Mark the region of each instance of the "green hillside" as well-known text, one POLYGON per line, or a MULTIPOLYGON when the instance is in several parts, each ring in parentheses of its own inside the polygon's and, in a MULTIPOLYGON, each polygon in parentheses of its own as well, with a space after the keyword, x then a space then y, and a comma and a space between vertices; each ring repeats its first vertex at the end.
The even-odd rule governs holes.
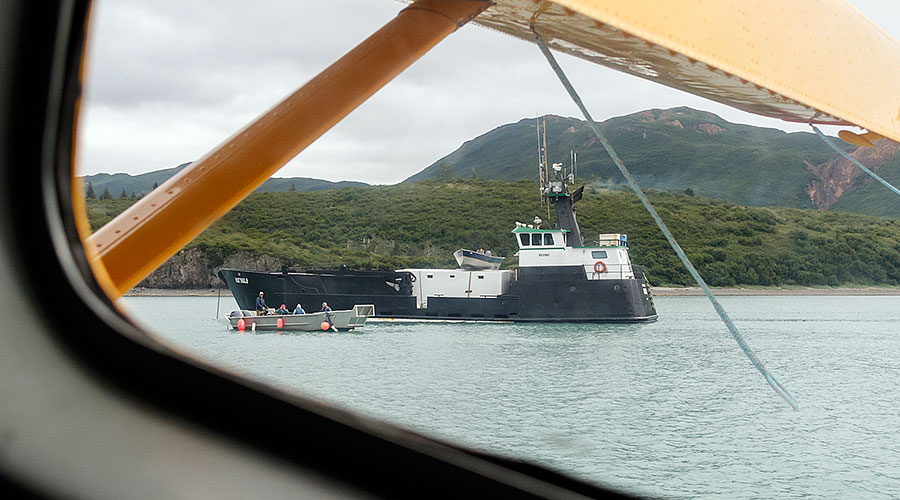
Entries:
MULTIPOLYGON (((688 188, 698 195, 729 200, 742 205, 814 208, 806 191, 807 185, 818 180, 805 163, 820 164, 836 154, 813 133, 786 133, 780 130, 730 123, 711 113, 681 107, 666 110, 654 109, 604 121, 601 127, 624 161, 643 187, 682 192, 688 188)), ((438 178, 440 166, 451 166, 454 176, 465 179, 474 177, 511 181, 537 178, 537 139, 534 119, 523 119, 516 123, 504 125, 465 143, 461 147, 405 181, 410 182, 438 178)), ((549 160, 569 165, 570 150, 578 153, 578 177, 585 180, 594 179, 609 186, 622 185, 624 180, 585 122, 572 118, 547 116, 547 133, 549 160)), ((836 140, 850 151, 855 147, 836 140)))
MULTIPOLYGON (((429 182, 300 193, 263 193, 250 196, 188 245, 205 251, 216 262, 222 262, 226 256, 241 250, 277 256, 294 263, 296 268, 329 267, 391 268, 456 265, 451 254, 455 249, 484 247, 508 258, 504 266, 515 266, 515 244, 510 232, 516 221, 530 222, 535 216, 548 217, 537 203, 538 182, 522 181, 511 183, 487 180, 429 182)), ((694 263, 711 285, 900 285, 900 221, 852 214, 781 208, 747 208, 723 201, 651 190, 650 197, 694 263)), ((653 285, 691 285, 691 280, 633 193, 589 187, 578 207, 578 217, 587 243, 599 232, 628 233, 633 261, 646 267, 653 285)), ((91 225, 97 228, 126 207, 131 200, 88 200, 91 225)))
MULTIPOLYGON (((120 198, 123 188, 127 196, 140 196, 149 192, 156 186, 161 184, 190 164, 186 163, 174 168, 155 171, 143 174, 133 175, 123 173, 109 174, 104 173, 84 176, 83 183, 86 188, 90 184, 96 197, 100 197, 104 190, 108 191, 113 198, 120 198)), ((345 187, 358 187, 367 186, 366 183, 351 181, 334 182, 325 180, 302 177, 286 178, 280 178, 272 177, 254 191, 259 193, 268 192, 308 191, 324 190, 345 187)))

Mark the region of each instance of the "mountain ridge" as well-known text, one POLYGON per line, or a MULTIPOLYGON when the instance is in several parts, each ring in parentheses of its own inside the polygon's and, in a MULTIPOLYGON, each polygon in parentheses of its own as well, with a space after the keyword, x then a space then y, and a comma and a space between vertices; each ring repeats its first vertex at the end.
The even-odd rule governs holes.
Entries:
MULTIPOLYGON (((678 192, 687 190, 706 197, 725 199, 745 206, 779 206, 850 211, 872 215, 900 217, 900 204, 892 204, 896 209, 881 206, 891 193, 868 189, 869 179, 812 133, 784 131, 729 122, 712 113, 685 107, 651 109, 608 119, 599 124, 642 186, 678 192)), ((499 126, 462 144, 459 148, 403 181, 416 182, 440 177, 481 178, 512 181, 537 178, 537 137, 534 117, 499 126)), ((578 153, 578 176, 581 181, 600 186, 624 186, 624 180, 585 122, 576 118, 547 114, 548 160, 569 165, 569 151, 578 153)), ((875 148, 858 148, 834 138, 839 147, 871 164, 870 168, 900 178, 900 145, 890 140, 877 141, 875 148)))
MULTIPOLYGON (((151 191, 156 186, 161 184, 188 166, 191 162, 187 162, 172 168, 158 170, 141 174, 133 175, 125 173, 102 173, 80 176, 86 189, 89 183, 96 197, 100 197, 105 188, 113 198, 120 198, 123 188, 127 196, 141 196, 151 191)), ((363 187, 369 184, 357 181, 331 181, 306 177, 293 177, 285 178, 273 177, 268 179, 258 188, 253 192, 262 193, 267 192, 312 191, 325 190, 346 187, 363 187)))
MULTIPOLYGON (((845 211, 884 217, 900 217, 900 206, 884 188, 830 148, 812 133, 784 131, 729 122, 713 113, 684 107, 649 109, 604 120, 600 125, 642 187, 675 192, 687 192, 711 198, 728 200, 743 206, 782 206, 796 208, 845 211)), ((479 178, 509 181, 537 179, 537 138, 534 118, 524 118, 514 122, 500 125, 461 144, 457 149, 402 181, 406 183, 442 178, 479 178)), ((624 180, 585 122, 573 117, 546 115, 549 160, 569 165, 569 151, 578 152, 578 181, 597 187, 616 188, 626 187, 624 180)), ((133 176, 128 174, 96 174, 82 177, 86 188, 89 183, 96 197, 106 189, 115 198, 146 193, 186 167, 186 163, 176 167, 133 176)), ((835 138, 835 143, 893 184, 900 184, 900 144, 886 139, 875 141, 874 148, 858 148, 835 138)), ((369 184, 353 181, 334 182, 302 177, 269 179, 254 192, 314 191, 345 187, 361 187, 369 184)))

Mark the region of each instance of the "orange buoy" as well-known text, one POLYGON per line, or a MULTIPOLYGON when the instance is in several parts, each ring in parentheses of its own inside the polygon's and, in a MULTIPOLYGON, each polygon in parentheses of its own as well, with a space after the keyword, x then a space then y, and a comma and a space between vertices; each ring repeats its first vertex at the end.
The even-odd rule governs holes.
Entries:
POLYGON ((276 322, 276 327, 279 329, 283 328, 284 324, 284 322, 283 318, 278 318, 276 322))
POLYGON ((242 317, 237 323, 237 329, 240 331, 244 331, 246 327, 246 324, 244 319, 242 317))
POLYGON ((325 321, 323 321, 320 325, 321 329, 324 331, 328 330, 330 327, 330 326, 329 322, 325 321))

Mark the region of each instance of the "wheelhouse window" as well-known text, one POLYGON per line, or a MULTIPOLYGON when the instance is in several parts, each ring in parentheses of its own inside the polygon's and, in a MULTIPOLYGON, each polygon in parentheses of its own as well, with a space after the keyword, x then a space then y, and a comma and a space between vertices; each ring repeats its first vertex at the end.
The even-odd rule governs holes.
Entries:
POLYGON ((541 233, 535 233, 531 235, 531 241, 532 245, 537 246, 543 245, 542 244, 542 238, 541 233))
POLYGON ((552 246, 554 243, 554 239, 552 234, 550 233, 544 233, 543 238, 543 244, 545 245, 552 246))
POLYGON ((607 258, 607 252, 605 251, 592 251, 591 254, 592 258, 597 259, 603 259, 607 258))
POLYGON ((522 247, 523 246, 529 246, 530 244, 530 236, 527 234, 519 234, 522 247))

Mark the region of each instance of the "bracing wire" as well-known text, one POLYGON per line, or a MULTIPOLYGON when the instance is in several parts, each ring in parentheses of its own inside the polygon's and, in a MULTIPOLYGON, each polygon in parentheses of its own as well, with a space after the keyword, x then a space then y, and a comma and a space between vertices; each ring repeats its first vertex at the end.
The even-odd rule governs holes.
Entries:
POLYGON ((866 173, 885 186, 896 194, 900 195, 900 190, 889 183, 866 167, 860 162, 835 145, 833 142, 816 127, 811 124, 810 125, 817 135, 829 146, 842 156, 850 161, 866 173))
POLYGON ((771 387, 795 410, 800 407, 787 390, 765 367, 743 338, 731 319, 688 258, 642 190, 594 121, 581 99, 552 54, 542 38, 532 25, 532 30, 537 44, 569 95, 581 111, 588 124, 642 203, 658 226, 685 267, 707 297, 737 343, 754 366, 763 376, 771 387))

